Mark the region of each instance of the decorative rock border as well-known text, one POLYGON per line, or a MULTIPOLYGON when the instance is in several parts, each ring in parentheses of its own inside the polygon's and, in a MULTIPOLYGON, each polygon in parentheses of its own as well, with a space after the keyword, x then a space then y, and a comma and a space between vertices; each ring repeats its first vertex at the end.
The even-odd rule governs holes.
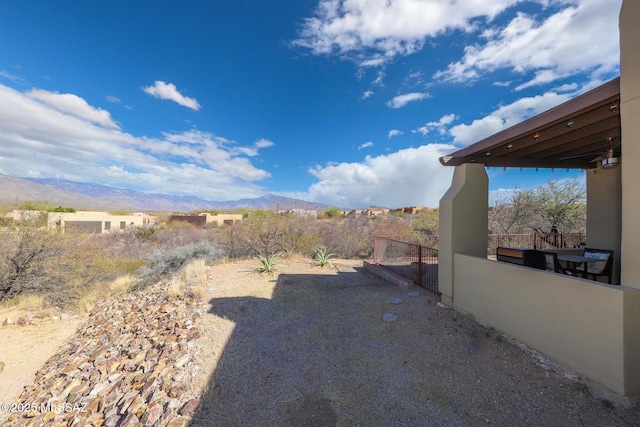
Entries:
POLYGON ((38 372, 33 383, 25 389, 9 412, 0 412, 0 424, 8 426, 55 426, 59 425, 80 426, 88 425, 109 427, 138 425, 168 427, 186 426, 199 405, 199 396, 190 389, 188 369, 192 362, 195 342, 200 336, 198 325, 204 306, 190 293, 174 297, 166 293, 167 283, 161 282, 144 290, 112 297, 98 304, 91 313, 88 320, 56 355, 50 358, 38 372))

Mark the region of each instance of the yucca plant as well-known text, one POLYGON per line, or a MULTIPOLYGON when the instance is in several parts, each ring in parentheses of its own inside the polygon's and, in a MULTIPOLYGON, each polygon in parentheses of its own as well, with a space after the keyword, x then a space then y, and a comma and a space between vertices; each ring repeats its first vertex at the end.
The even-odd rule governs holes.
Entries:
POLYGON ((331 259, 336 256, 335 255, 334 253, 327 253, 327 251, 326 247, 322 246, 316 250, 314 257, 319 266, 323 267, 327 265, 331 265, 331 259))
POLYGON ((261 262, 261 266, 256 269, 261 274, 272 274, 282 267, 276 263, 276 259, 282 254, 278 252, 273 254, 269 257, 270 256, 265 256, 258 254, 258 258, 261 262))

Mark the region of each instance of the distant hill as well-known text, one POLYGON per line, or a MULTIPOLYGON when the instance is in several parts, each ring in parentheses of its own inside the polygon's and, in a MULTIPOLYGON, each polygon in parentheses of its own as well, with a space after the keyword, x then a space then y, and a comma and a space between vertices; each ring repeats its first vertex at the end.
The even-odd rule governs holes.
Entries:
POLYGON ((150 194, 124 189, 95 184, 83 183, 59 179, 37 178, 19 178, 0 174, 0 203, 41 202, 46 201, 52 204, 79 209, 114 210, 115 209, 172 212, 186 212, 213 209, 219 210, 238 209, 280 209, 301 208, 323 210, 327 209, 329 205, 307 202, 302 200, 272 195, 266 195, 258 198, 244 199, 232 201, 213 201, 187 196, 178 196, 162 194, 150 194))

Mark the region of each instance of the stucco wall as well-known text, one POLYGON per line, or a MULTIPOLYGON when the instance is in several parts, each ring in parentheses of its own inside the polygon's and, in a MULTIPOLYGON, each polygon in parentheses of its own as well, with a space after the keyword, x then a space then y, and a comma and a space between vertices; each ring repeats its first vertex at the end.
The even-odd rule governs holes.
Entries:
POLYGON ((621 282, 629 286, 640 288, 640 263, 637 258, 640 253, 640 220, 638 214, 640 210, 640 169, 638 165, 640 161, 640 55, 638 49, 638 40, 640 40, 640 2, 636 0, 624 0, 620 15, 620 40, 621 56, 620 60, 621 76, 621 105, 620 109, 622 125, 622 154, 621 158, 622 180, 622 239, 621 282))
POLYGON ((457 253, 486 257, 487 249, 488 223, 488 179, 484 166, 480 164, 463 164, 455 168, 451 186, 447 192, 440 201, 439 224, 439 257, 438 274, 439 290, 442 294, 442 301, 447 304, 451 304, 455 294, 454 285, 453 256, 457 253))
POLYGON ((503 332, 536 349, 550 357, 622 394, 640 393, 640 343, 635 337, 640 336, 640 290, 623 286, 612 286, 581 279, 466 255, 456 254, 454 260, 455 290, 454 309, 472 314, 476 319, 503 332))

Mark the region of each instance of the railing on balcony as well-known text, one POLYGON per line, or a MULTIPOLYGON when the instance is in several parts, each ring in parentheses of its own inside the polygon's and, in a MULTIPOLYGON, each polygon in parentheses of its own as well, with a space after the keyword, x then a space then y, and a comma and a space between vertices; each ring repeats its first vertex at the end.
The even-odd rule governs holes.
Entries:
MULTIPOLYGON (((384 236, 374 236, 374 245, 373 252, 374 262, 402 276, 414 281, 418 285, 438 294, 438 235, 417 236, 411 235, 386 235, 384 236)), ((553 233, 535 233, 531 234, 488 234, 487 256, 495 258, 497 246, 507 246, 531 249, 567 248, 577 248, 585 245, 586 237, 584 233, 559 234, 553 233)))
POLYGON ((438 252, 436 248, 423 245, 437 240, 437 236, 374 236, 374 262, 396 273, 413 281, 418 285, 438 294, 438 252))
POLYGON ((563 234, 555 233, 535 233, 531 234, 490 234, 488 237, 488 256, 495 256, 497 246, 507 246, 531 249, 571 248, 578 248, 585 245, 586 237, 585 233, 567 233, 563 234))

